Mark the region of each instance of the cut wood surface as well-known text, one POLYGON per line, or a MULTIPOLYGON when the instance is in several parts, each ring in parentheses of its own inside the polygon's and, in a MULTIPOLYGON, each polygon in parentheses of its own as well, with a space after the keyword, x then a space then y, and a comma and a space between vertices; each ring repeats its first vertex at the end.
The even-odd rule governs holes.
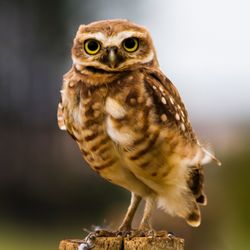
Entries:
POLYGON ((120 237, 96 237, 92 244, 88 244, 83 240, 62 240, 59 246, 59 250, 86 250, 90 249, 95 250, 184 250, 184 240, 173 236, 164 236, 162 237, 135 237, 131 238, 127 237, 124 238, 120 237))

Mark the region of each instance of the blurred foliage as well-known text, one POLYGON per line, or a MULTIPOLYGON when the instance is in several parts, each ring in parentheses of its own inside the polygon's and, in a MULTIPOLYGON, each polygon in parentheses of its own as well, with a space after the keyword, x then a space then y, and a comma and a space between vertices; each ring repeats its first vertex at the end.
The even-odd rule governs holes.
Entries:
MULTIPOLYGON (((22 250, 57 249, 59 240, 66 238, 80 238, 84 236, 83 226, 91 230, 93 225, 106 226, 113 229, 119 224, 128 204, 130 196, 128 192, 103 180, 86 166, 74 141, 65 133, 58 130, 56 122, 56 113, 62 76, 70 66, 70 50, 72 39, 79 23, 89 22, 104 15, 101 7, 96 6, 102 2, 95 0, 77 1, 36 1, 0 0, 0 28, 1 32, 0 47, 0 115, 1 119, 0 128, 1 133, 0 148, 0 250, 22 250)), ((225 139, 227 146, 225 151, 221 146, 220 157, 224 166, 220 168, 206 166, 206 186, 209 202, 207 207, 202 208, 203 221, 201 227, 197 229, 190 228, 180 219, 172 218, 161 212, 156 212, 154 216, 155 228, 167 229, 186 239, 186 249, 199 250, 242 250, 249 249, 250 221, 249 215, 250 207, 249 201, 250 149, 249 137, 250 123, 243 127, 234 127, 232 132, 237 140, 225 139)), ((126 2, 116 1, 115 8, 125 11, 126 2)), ((138 12, 140 1, 134 3, 130 13, 138 12)), ((216 133, 213 137, 219 145, 220 132, 214 129, 216 133)), ((110 4, 112 0, 103 1, 101 5, 110 4)), ((139 216, 135 218, 138 223, 139 216)))

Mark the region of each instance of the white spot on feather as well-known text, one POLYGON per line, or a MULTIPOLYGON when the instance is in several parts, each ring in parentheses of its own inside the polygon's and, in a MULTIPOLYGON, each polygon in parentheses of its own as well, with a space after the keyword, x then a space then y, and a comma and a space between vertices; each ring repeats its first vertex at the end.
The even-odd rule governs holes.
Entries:
POLYGON ((180 118, 180 117, 178 113, 177 112, 175 116, 176 120, 178 120, 179 122, 180 118))
POLYGON ((181 128, 183 132, 186 130, 184 123, 181 123, 181 128))
POLYGON ((109 97, 108 97, 106 101, 106 107, 105 105, 106 112, 112 116, 112 117, 116 119, 120 119, 124 117, 126 113, 125 109, 115 100, 109 97))
POLYGON ((171 103, 174 104, 174 99, 171 97, 169 97, 171 103))
POLYGON ((167 121, 167 117, 166 114, 162 114, 161 117, 160 117, 163 122, 167 121))
POLYGON ((66 126, 65 125, 64 123, 63 125, 61 125, 59 126, 60 130, 67 130, 66 126))
POLYGON ((166 104, 167 103, 165 98, 163 97, 162 96, 161 100, 163 104, 166 104))

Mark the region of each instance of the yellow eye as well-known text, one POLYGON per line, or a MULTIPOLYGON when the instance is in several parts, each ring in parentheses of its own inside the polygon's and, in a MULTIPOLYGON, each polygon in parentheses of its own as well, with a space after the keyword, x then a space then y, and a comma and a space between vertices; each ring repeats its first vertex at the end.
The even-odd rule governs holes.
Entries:
POLYGON ((123 45, 124 49, 128 52, 133 52, 137 50, 139 46, 139 42, 137 38, 131 37, 132 38, 128 38, 123 41, 123 45))
POLYGON ((89 39, 85 41, 84 44, 84 48, 87 54, 94 55, 98 53, 100 51, 101 47, 100 43, 97 40, 93 39, 89 39))

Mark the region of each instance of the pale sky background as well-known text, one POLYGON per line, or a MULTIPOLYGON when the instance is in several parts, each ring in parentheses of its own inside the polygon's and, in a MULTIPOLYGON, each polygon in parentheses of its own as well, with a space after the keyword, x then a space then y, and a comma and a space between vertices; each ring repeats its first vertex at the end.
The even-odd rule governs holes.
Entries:
MULTIPOLYGON (((89 12, 93 11, 93 20, 89 21, 113 18, 126 18, 148 27, 151 32, 156 47, 161 68, 166 75, 170 78, 180 91, 192 119, 204 121, 212 119, 223 122, 239 120, 250 120, 250 13, 250 2, 246 0, 211 0, 207 1, 199 0, 155 0, 119 1, 110 0, 104 1, 94 0, 95 4, 89 6, 89 12)), ((77 1, 70 6, 75 9, 74 16, 69 23, 69 33, 74 33, 76 28, 81 22, 81 8, 77 8, 79 2, 77 1)))

